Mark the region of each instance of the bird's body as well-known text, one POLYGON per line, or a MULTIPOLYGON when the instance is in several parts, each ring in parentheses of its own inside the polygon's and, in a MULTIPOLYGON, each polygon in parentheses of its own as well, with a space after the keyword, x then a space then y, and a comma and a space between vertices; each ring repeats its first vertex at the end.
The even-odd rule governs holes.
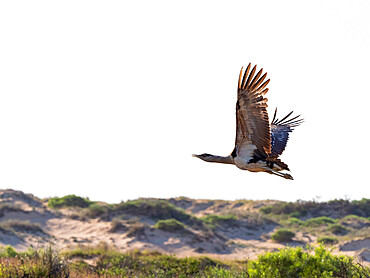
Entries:
POLYGON ((207 154, 193 155, 205 161, 228 164, 233 164, 243 170, 247 170, 253 172, 265 172, 283 177, 289 179, 293 179, 291 175, 286 173, 280 173, 280 171, 289 170, 288 166, 278 158, 285 149, 289 136, 290 132, 303 121, 297 116, 289 119, 291 112, 281 120, 276 119, 276 110, 272 121, 270 125, 266 108, 268 99, 264 97, 268 90, 266 87, 270 80, 263 82, 267 74, 266 73, 261 77, 263 68, 255 75, 256 65, 249 74, 251 64, 249 64, 243 76, 243 67, 241 70, 238 85, 238 97, 236 105, 236 134, 235 147, 232 153, 228 156, 224 157, 207 154))

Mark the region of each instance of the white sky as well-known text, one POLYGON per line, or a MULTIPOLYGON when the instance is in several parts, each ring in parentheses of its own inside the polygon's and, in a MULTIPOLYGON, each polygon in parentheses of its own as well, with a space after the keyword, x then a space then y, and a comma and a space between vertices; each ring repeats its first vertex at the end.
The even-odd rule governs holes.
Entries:
POLYGON ((370 198, 369 166, 369 129, 370 1, 364 1, 172 1, 0 1, 0 188, 13 188, 43 197, 75 194, 109 202, 145 197, 167 197, 186 196, 193 198, 309 200, 319 196, 324 200, 339 198, 370 198), (229 154, 234 147, 236 86, 240 68, 251 62, 264 68, 271 79, 268 95, 270 116, 277 105, 281 116, 293 110, 305 117, 305 123, 295 130, 281 159, 289 165, 295 180, 291 181, 267 174, 242 171, 231 165, 207 163, 192 157, 193 153, 229 154))

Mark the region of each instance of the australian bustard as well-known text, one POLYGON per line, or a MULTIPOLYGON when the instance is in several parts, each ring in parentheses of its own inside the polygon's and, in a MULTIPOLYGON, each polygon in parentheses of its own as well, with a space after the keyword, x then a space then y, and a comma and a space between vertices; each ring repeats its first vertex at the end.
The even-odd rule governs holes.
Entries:
POLYGON ((270 79, 262 83, 266 77, 267 73, 262 76, 263 68, 255 75, 256 69, 255 65, 250 73, 251 64, 249 64, 243 75, 243 68, 241 69, 238 82, 238 90, 236 108, 236 137, 234 149, 230 155, 225 157, 208 154, 192 155, 208 162, 212 162, 229 164, 233 164, 243 170, 247 170, 253 172, 265 172, 289 179, 294 179, 289 173, 279 173, 283 170, 289 170, 288 166, 278 158, 285 149, 290 133, 296 127, 302 123, 303 119, 299 119, 300 115, 290 118, 292 112, 280 120, 276 118, 276 109, 270 125, 268 115, 266 108, 268 99, 263 96, 270 90, 265 87, 269 84, 270 79))

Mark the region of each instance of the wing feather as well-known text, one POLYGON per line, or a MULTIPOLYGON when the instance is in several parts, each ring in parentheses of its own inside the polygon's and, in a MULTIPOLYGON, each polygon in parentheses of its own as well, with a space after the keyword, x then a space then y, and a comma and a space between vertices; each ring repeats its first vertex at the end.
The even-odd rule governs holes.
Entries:
POLYGON ((245 89, 246 83, 246 77, 248 76, 250 69, 251 64, 250 62, 247 68, 244 73, 242 88, 243 89, 245 89))
POLYGON ((267 110, 267 98, 262 97, 268 92, 268 88, 265 89, 270 80, 262 83, 266 77, 266 73, 261 77, 263 70, 262 68, 255 76, 256 69, 255 65, 247 78, 251 64, 249 64, 241 80, 242 72, 240 73, 238 87, 238 98, 236 106, 236 114, 237 124, 235 150, 236 150, 236 155, 246 157, 252 157, 254 154, 260 158, 267 158, 271 152, 271 140, 270 125, 267 110))
POLYGON ((256 65, 255 65, 252 70, 250 74, 251 75, 249 75, 244 88, 243 87, 243 91, 248 90, 248 89, 251 79, 253 76, 256 70, 256 65))
POLYGON ((261 75, 263 70, 263 67, 256 75, 251 82, 248 89, 252 91, 253 91, 253 87, 254 87, 258 79, 261 75))
POLYGON ((296 116, 292 118, 288 119, 293 112, 293 111, 280 120, 276 118, 277 109, 275 109, 274 117, 271 123, 271 150, 270 157, 277 157, 281 155, 285 149, 289 138, 289 133, 293 131, 295 127, 299 126, 303 121, 303 119, 299 119, 300 115, 296 116))
MULTIPOLYGON (((252 91, 256 89, 254 88, 257 88, 264 80, 267 74, 266 72, 251 88, 252 91)), ((261 88, 260 89, 261 91, 261 88)))

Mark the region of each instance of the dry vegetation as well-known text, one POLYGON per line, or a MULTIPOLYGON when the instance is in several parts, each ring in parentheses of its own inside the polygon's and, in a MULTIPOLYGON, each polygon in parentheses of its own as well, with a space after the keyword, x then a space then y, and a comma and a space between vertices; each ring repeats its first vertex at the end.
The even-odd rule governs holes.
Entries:
POLYGON ((26 251, 30 245, 36 246, 51 242, 60 249, 89 248, 103 242, 121 254, 135 250, 147 250, 168 254, 177 254, 179 258, 191 256, 207 256, 212 258, 225 260, 246 259, 256 259, 258 255, 276 251, 287 246, 295 246, 304 248, 309 244, 321 243, 330 246, 334 252, 353 256, 366 264, 370 261, 370 199, 363 199, 358 201, 334 200, 329 202, 301 201, 293 202, 236 200, 238 201, 210 200, 195 200, 184 197, 165 199, 139 199, 113 204, 92 201, 87 198, 71 195, 60 198, 52 198, 41 200, 29 194, 12 190, 0 190, 0 245, 11 245, 18 251, 26 251))
POLYGON ((81 247, 61 252, 52 245, 42 248, 30 248, 25 252, 18 252, 10 246, 0 247, 0 277, 58 277, 62 278, 73 277, 197 277, 275 277, 279 278, 292 277, 338 277, 342 278, 357 277, 370 277, 370 268, 363 265, 346 256, 334 256, 326 249, 321 246, 317 247, 310 247, 306 250, 299 247, 282 249, 277 252, 269 252, 265 253, 255 260, 242 260, 226 261, 218 260, 207 257, 190 257, 182 258, 153 251, 144 251, 134 250, 123 253, 113 249, 104 244, 96 246, 81 247))

